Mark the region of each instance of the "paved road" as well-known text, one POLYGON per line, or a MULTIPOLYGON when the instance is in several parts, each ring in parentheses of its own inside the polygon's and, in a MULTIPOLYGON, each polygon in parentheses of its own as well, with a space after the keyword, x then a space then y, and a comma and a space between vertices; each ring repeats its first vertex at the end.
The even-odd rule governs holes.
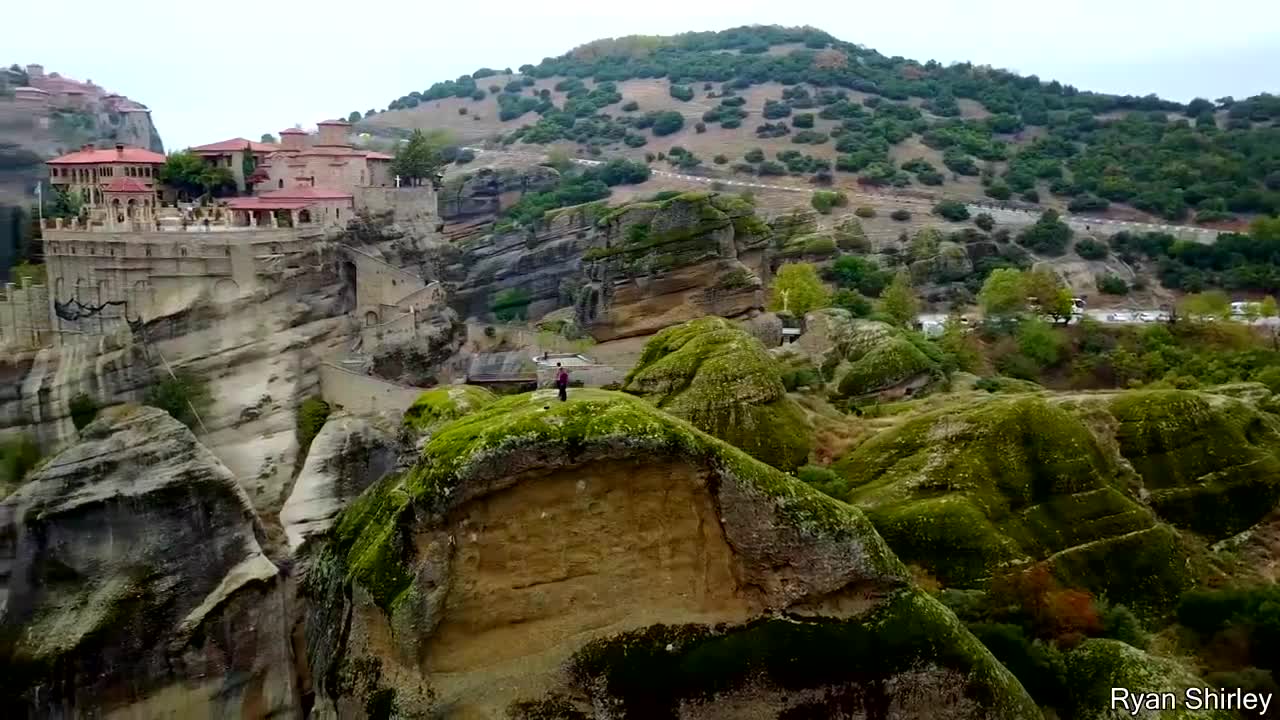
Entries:
MULTIPOLYGON (((1168 311, 1157 309, 1138 309, 1104 308, 1102 309, 1089 309, 1084 312, 1085 315, 1103 324, 1147 324, 1168 321, 1168 311)), ((948 315, 937 313, 926 313, 918 316, 918 321, 926 327, 933 326, 941 326, 945 321, 948 315)), ((1280 318, 1259 318, 1250 324, 1257 326, 1280 326, 1280 318)), ((1245 322, 1244 320, 1233 318, 1232 322, 1245 322)))
MULTIPOLYGON (((1063 213, 1063 220, 1076 231, 1084 233, 1100 232, 1104 234, 1112 234, 1125 230, 1135 232, 1166 232, 1182 238, 1208 244, 1215 240, 1220 231, 1195 226, 1136 222, 1095 218, 1091 216, 1063 213)), ((653 175, 686 181, 708 184, 716 182, 726 186, 809 194, 814 188, 684 174, 660 170, 652 170, 653 175)), ((971 214, 988 213, 998 222, 1014 225, 1032 225, 1039 217, 1039 213, 1035 211, 970 202, 967 206, 971 214)), ((486 153, 521 159, 536 163, 546 160, 546 154, 506 150, 488 150, 476 147, 466 147, 479 155, 486 153)), ((925 199, 904 197, 887 194, 846 192, 852 199, 863 198, 880 202, 891 201, 914 204, 930 204, 925 199)), ((571 162, 585 166, 601 166, 605 161, 574 158, 571 162)))

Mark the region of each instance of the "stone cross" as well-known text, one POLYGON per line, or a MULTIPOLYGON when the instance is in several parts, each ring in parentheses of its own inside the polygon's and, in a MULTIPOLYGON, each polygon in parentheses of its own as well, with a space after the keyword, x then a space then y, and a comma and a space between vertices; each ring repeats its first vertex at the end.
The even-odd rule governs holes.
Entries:
POLYGON ((395 177, 395 185, 397 189, 400 188, 401 184, 401 177, 397 174, 395 177))

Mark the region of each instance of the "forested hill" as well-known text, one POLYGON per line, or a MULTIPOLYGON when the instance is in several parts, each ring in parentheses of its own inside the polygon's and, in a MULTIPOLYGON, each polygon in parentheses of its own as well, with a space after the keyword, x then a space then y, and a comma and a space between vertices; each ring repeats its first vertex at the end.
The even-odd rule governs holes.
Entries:
POLYGON ((745 27, 664 37, 636 36, 596 41, 512 73, 487 68, 393 100, 384 114, 364 113, 372 126, 414 125, 412 117, 455 97, 473 105, 455 110, 478 127, 494 121, 506 141, 540 144, 571 139, 591 149, 639 156, 652 139, 677 134, 680 145, 693 152, 685 165, 711 160, 718 144, 731 150, 715 162, 740 173, 777 174, 778 164, 791 174, 834 173, 866 185, 933 186, 941 194, 970 188, 974 194, 1036 202, 1058 199, 1076 212, 1105 210, 1110 203, 1122 203, 1171 220, 1222 221, 1239 214, 1280 213, 1280 97, 1197 99, 1186 105, 1150 95, 1139 97, 1093 93, 1051 81, 969 63, 949 65, 886 56, 811 28, 745 27), (778 163, 733 157, 742 141, 772 140, 806 152, 779 153, 778 163), (639 104, 633 95, 656 83, 667 85, 665 93, 648 92, 639 104), (761 102, 760 91, 777 93, 761 102))

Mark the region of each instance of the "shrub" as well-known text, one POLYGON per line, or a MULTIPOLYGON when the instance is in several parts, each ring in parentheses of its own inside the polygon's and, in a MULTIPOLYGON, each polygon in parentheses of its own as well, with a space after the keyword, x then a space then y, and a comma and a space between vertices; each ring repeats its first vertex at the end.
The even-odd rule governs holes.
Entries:
POLYGON ((681 101, 688 102, 694 98, 694 92, 688 85, 670 85, 669 92, 670 96, 681 101))
POLYGON ((949 200, 945 200, 936 204, 933 209, 933 213, 948 220, 959 222, 969 219, 970 215, 965 205, 959 201, 949 200))
POLYGON ((869 206, 859 206, 854 212, 855 215, 861 218, 872 218, 876 217, 876 212, 874 208, 869 206))
POLYGON ((469 149, 461 149, 458 153, 454 161, 456 165, 464 165, 471 162, 475 159, 476 155, 474 151, 469 149))
POLYGON ((482 100, 486 97, 487 93, 481 89, 477 89, 472 93, 471 97, 474 101, 478 101, 482 100))
POLYGON ((706 132, 706 123, 699 121, 695 123, 695 133, 701 134, 706 132))
POLYGON ((298 410, 296 421, 296 438, 299 449, 299 458, 304 460, 312 442, 325 423, 331 411, 330 406, 321 398, 313 396, 303 401, 298 410))
POLYGON ((890 215, 891 219, 901 222, 909 221, 912 217, 910 212, 904 209, 896 209, 890 215))
POLYGON ((1109 253, 1109 249, 1107 244, 1092 237, 1085 237, 1075 243, 1074 248, 1076 254, 1085 259, 1090 260, 1099 260, 1105 258, 1109 253))
POLYGON ((831 191, 815 191, 812 196, 811 203, 815 210, 823 214, 830 214, 834 207, 842 207, 848 204, 847 197, 842 193, 831 191))
POLYGON ((457 110, 457 114, 460 115, 467 115, 469 110, 465 107, 459 107, 457 110))
POLYGON ((91 395, 80 393, 71 398, 69 402, 69 413, 74 426, 77 431, 81 430, 96 418, 100 405, 91 395))
POLYGON ((727 129, 732 129, 737 128, 741 126, 741 120, 737 118, 729 118, 721 121, 721 127, 727 129))
POLYGON ((493 314, 499 321, 508 322, 525 319, 527 308, 531 301, 530 293, 522 288, 509 288, 501 291, 495 295, 490 307, 493 314))
POLYGON ((1060 255, 1064 253, 1073 233, 1069 226, 1062 222, 1057 212, 1053 210, 1046 210, 1036 223, 1019 234, 1018 242, 1025 247, 1039 253, 1047 255, 1060 255))
POLYGON ((1109 207, 1109 201, 1103 198, 1091 195, 1082 195, 1071 200, 1068 205, 1068 210, 1072 212, 1106 211, 1109 207))
POLYGON ((762 113, 764 118, 769 119, 777 119, 785 117, 791 114, 792 110, 789 104, 773 100, 766 100, 762 113))
POLYGON ((1008 200, 1012 195, 1012 191, 1007 184, 998 181, 985 188, 984 193, 988 196, 998 200, 1008 200))
MULTIPOLYGON (((813 465, 805 465, 796 470, 796 476, 799 480, 832 497, 843 500, 848 495, 849 489, 847 480, 837 473, 825 467, 813 465)), ((796 372, 814 372, 808 369, 796 372)), ((787 381, 784 374, 784 386, 787 381)), ((822 384, 819 377, 818 385, 822 384)))
POLYGON ((1130 289, 1125 281, 1121 278, 1112 274, 1106 274, 1096 277, 1096 286, 1100 292, 1111 295, 1127 295, 1130 289))
POLYGON ((630 100, 621 105, 621 110, 625 112, 633 112, 639 109, 638 102, 634 100, 630 100))
POLYGON ((211 403, 211 397, 206 379, 184 369, 179 369, 149 388, 145 396, 144 404, 166 411, 175 419, 194 430, 199 426, 201 416, 211 403))
POLYGON ((985 231, 990 232, 994 228, 995 224, 994 218, 988 213, 980 213, 975 216, 973 221, 976 226, 985 231))
POLYGON ((652 128, 655 136, 663 136, 672 134, 682 129, 684 125, 684 118, 680 113, 673 111, 661 111, 653 115, 653 123, 652 128))
POLYGON ((782 176, 787 174, 786 166, 773 161, 766 161, 759 164, 758 173, 762 176, 782 176))
POLYGON ((1038 203, 1040 200, 1039 194, 1037 190, 1033 188, 1023 192, 1021 196, 1026 202, 1038 203))
POLYGON ((795 115, 792 119, 792 125, 797 128, 807 129, 814 127, 815 117, 813 113, 801 113, 795 115))
POLYGON ((755 163, 765 161, 765 155, 762 149, 758 148, 753 148, 744 153, 744 159, 748 162, 755 163))
POLYGON ((1147 645, 1148 637, 1140 620, 1130 609, 1123 605, 1104 606, 1100 609, 1101 627, 1102 636, 1118 640, 1138 648, 1143 648, 1147 645))
POLYGON ((793 143, 818 145, 828 142, 828 134, 809 130, 803 130, 796 133, 792 138, 793 143))
POLYGON ((728 163, 728 159, 724 154, 718 154, 713 157, 713 162, 718 165, 723 165, 728 163))
POLYGON ((39 464, 41 456, 39 447, 29 435, 24 434, 17 437, 11 437, 0 441, 0 496, 20 483, 27 474, 39 464))

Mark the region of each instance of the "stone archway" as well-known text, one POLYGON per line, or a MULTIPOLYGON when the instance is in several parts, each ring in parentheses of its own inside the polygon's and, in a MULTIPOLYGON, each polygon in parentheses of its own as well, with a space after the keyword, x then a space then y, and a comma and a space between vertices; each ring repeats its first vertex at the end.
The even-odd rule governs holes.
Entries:
POLYGON ((298 211, 298 220, 300 224, 308 224, 312 222, 312 218, 310 210, 306 208, 304 208, 298 211))
POLYGON ((130 219, 136 218, 136 209, 137 203, 136 199, 131 198, 127 201, 126 208, 126 216, 130 219))
POLYGON ((213 294, 215 301, 220 302, 228 302, 236 299, 239 295, 239 286, 234 280, 227 278, 221 278, 214 283, 213 294))
POLYGON ((365 313, 365 327, 375 327, 379 322, 379 317, 377 313, 373 311, 369 311, 365 313))

